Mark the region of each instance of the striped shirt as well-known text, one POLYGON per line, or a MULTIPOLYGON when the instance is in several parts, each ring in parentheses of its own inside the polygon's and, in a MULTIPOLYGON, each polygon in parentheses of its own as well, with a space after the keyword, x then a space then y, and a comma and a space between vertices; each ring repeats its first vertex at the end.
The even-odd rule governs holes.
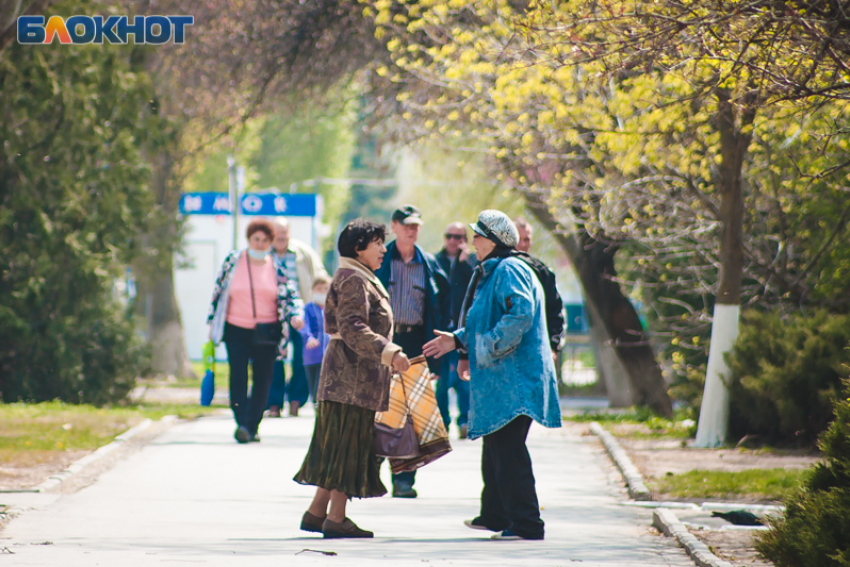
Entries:
POLYGON ((406 325, 424 325, 426 281, 425 266, 422 258, 417 250, 413 259, 408 264, 399 258, 393 258, 391 262, 391 278, 388 288, 395 324, 406 325))

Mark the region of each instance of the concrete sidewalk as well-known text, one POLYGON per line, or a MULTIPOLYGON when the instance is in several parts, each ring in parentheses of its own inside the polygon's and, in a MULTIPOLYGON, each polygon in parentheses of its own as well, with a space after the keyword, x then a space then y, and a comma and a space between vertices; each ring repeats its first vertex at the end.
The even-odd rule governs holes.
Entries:
MULTIPOLYGON (((26 510, 0 533, 0 551, 5 547, 15 555, 0 553, 0 565, 87 566, 97 565, 123 567, 187 563, 214 565, 420 565, 424 564, 556 566, 578 564, 588 567, 663 566, 690 567, 694 565, 672 539, 650 534, 651 511, 618 505, 625 497, 596 438, 533 426, 529 440, 546 530, 545 541, 491 541, 488 532, 470 531, 461 521, 477 515, 481 482, 479 468, 481 441, 453 441, 454 452, 419 471, 416 487, 421 497, 414 500, 383 498, 352 501, 347 514, 359 525, 376 533, 375 540, 327 540, 299 531, 298 525, 314 491, 290 480, 302 462, 314 424, 308 408, 300 418, 265 419, 261 427, 261 444, 238 445, 232 438, 234 424, 227 414, 176 425, 148 446, 102 475, 96 483, 72 495, 19 495, 26 510), (336 552, 335 556, 322 555, 321 551, 336 552)), ((385 485, 390 486, 388 469, 383 471, 385 485)))

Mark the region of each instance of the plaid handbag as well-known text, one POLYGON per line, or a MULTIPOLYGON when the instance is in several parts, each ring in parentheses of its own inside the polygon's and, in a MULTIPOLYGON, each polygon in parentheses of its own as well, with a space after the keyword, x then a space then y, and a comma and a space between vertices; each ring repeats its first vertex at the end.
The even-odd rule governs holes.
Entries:
POLYGON ((387 411, 376 413, 375 422, 394 429, 402 428, 406 422, 409 412, 412 418, 419 445, 419 452, 417 456, 405 459, 390 458, 390 463, 393 473, 415 470, 439 458, 452 450, 431 383, 431 377, 424 355, 410 360, 411 365, 407 372, 394 375, 390 386, 389 407, 387 411), (405 402, 405 392, 408 398, 405 402))

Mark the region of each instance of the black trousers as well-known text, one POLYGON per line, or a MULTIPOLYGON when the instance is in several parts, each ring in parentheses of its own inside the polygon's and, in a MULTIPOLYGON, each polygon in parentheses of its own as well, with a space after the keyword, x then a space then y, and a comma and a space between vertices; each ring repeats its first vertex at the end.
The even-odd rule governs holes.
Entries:
MULTIPOLYGON (((404 353, 410 359, 414 358, 423 354, 423 345, 431 339, 426 338, 425 328, 426 327, 422 326, 411 332, 394 334, 393 343, 401 346, 404 353)), ((393 483, 399 482, 410 485, 411 487, 415 484, 416 471, 411 471, 392 475, 393 483)))
POLYGON ((480 521, 489 528, 498 531, 509 529, 516 534, 528 539, 542 539, 544 534, 544 523, 540 517, 539 507, 531 461, 526 445, 526 439, 532 421, 530 417, 523 415, 516 418, 500 429, 483 437, 482 464, 482 473, 484 484, 481 499, 480 521))
POLYGON ((317 389, 321 372, 321 363, 318 364, 306 365, 304 367, 311 398, 314 404, 318 404, 317 395, 317 389))
POLYGON ((247 329, 225 323, 224 337, 230 369, 230 405, 238 426, 245 426, 251 435, 256 435, 267 403, 277 351, 277 345, 253 345, 253 329, 247 329), (253 382, 249 396, 248 389, 248 363, 252 361, 253 371, 253 382))

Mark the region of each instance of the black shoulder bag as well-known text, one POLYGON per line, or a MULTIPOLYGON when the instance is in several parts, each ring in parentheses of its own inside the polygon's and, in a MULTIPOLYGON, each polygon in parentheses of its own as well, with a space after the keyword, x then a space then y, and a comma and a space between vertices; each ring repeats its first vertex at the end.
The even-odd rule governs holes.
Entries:
POLYGON ((281 322, 267 323, 260 323, 256 322, 256 310, 253 283, 250 262, 247 252, 246 257, 251 292, 252 308, 255 324, 253 336, 253 344, 264 346, 278 346, 282 337, 282 327, 281 322))

